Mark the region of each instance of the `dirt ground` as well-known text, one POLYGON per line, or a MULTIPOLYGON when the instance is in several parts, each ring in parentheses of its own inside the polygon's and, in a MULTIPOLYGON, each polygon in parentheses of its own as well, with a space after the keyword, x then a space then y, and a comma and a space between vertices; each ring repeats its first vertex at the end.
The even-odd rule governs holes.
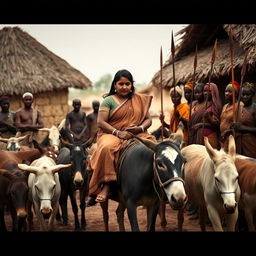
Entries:
MULTIPOLYGON (((105 232, 103 219, 102 210, 99 204, 94 205, 96 206, 90 207, 86 207, 85 213, 87 222, 86 230, 80 230, 83 232, 105 232)), ((160 224, 160 218, 161 217, 157 216, 156 227, 156 232, 161 232, 165 231, 170 232, 178 232, 177 225, 177 211, 172 210, 168 204, 166 210, 167 227, 164 231, 160 224)), ((116 201, 109 200, 109 232, 119 232, 119 228, 117 223, 115 211, 118 205, 116 201)), ((69 222, 67 226, 66 226, 56 221, 55 224, 55 232, 74 232, 74 222, 73 213, 71 207, 70 201, 68 202, 69 222)), ((197 231, 201 231, 197 220, 189 220, 188 212, 185 212, 185 218, 183 226, 183 232, 197 231)), ((146 211, 147 210, 140 206, 137 209, 138 220, 140 229, 142 231, 146 231, 146 223, 147 225, 146 216, 146 211)), ((5 214, 5 219, 8 231, 11 231, 12 225, 11 218, 9 214, 5 214)), ((131 230, 127 214, 127 211, 125 211, 125 227, 127 232, 132 231, 131 230)), ((36 217, 34 217, 34 227, 33 231, 40 231, 38 222, 36 217)), ((207 227, 207 231, 212 231, 212 227, 208 225, 207 227)), ((80 208, 79 210, 79 219, 80 217, 80 208)))

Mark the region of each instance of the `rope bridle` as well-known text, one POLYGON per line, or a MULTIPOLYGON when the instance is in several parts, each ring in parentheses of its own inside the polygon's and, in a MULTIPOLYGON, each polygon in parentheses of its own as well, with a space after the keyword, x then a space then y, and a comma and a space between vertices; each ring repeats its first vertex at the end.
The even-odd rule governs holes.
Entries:
POLYGON ((185 187, 185 181, 180 177, 175 177, 171 178, 164 182, 161 181, 159 174, 157 170, 156 164, 155 161, 155 154, 154 152, 153 159, 153 168, 154 178, 152 180, 153 185, 154 189, 160 200, 161 201, 169 202, 168 201, 167 196, 163 188, 172 182, 177 181, 181 181, 185 187), (160 189, 160 192, 159 194, 157 187, 155 186, 158 185, 160 189), (160 193, 164 196, 161 197, 160 193))
POLYGON ((238 187, 238 183, 237 182, 237 186, 235 190, 233 191, 221 191, 217 183, 216 178, 215 180, 215 185, 217 189, 217 191, 221 194, 229 194, 236 193, 238 187))

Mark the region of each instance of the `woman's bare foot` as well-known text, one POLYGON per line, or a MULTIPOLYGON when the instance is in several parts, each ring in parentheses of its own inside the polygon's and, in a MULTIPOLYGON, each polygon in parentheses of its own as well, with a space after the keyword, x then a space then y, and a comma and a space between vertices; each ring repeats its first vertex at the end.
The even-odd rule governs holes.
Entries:
POLYGON ((108 198, 109 193, 110 189, 109 184, 105 183, 101 191, 97 196, 96 200, 94 201, 99 202, 103 202, 107 200, 108 198))

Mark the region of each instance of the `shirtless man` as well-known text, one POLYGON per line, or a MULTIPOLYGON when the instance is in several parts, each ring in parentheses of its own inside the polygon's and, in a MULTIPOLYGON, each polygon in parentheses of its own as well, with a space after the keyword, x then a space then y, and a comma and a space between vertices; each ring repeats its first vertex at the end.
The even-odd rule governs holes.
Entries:
MULTIPOLYGON (((10 105, 10 101, 8 96, 1 96, 0 99, 0 105, 1 109, 0 116, 0 136, 4 138, 9 138, 15 136, 16 132, 16 127, 14 126, 15 118, 15 113, 10 111, 9 110, 10 105)), ((5 151, 7 144, 5 143, 0 142, 0 149, 5 151)))
POLYGON ((15 113, 10 111, 9 110, 10 105, 10 101, 8 96, 2 96, 0 99, 1 112, 0 113, 0 131, 3 136, 3 133, 7 132, 12 133, 9 135, 15 135, 16 133, 16 128, 14 125, 15 117, 15 113))
POLYGON ((86 114, 82 111, 80 110, 81 106, 81 101, 78 99, 74 99, 73 102, 72 107, 73 105, 73 110, 66 115, 65 129, 70 133, 73 137, 74 142, 81 143, 86 142, 90 136, 87 121, 86 114))
POLYGON ((94 137, 96 133, 98 128, 97 123, 98 112, 100 104, 101 103, 97 100, 94 100, 92 103, 93 112, 88 115, 87 118, 88 126, 89 130, 90 138, 92 138, 94 137))
POLYGON ((32 107, 33 100, 33 96, 31 93, 27 92, 25 93, 24 93, 22 97, 24 105, 24 108, 21 109, 16 112, 16 115, 15 124, 19 132, 15 135, 18 136, 23 136, 27 134, 29 134, 28 141, 23 141, 22 145, 27 145, 25 146, 33 147, 32 141, 33 139, 37 140, 37 133, 38 129, 43 128, 44 126, 41 115, 40 111, 36 110, 32 107))

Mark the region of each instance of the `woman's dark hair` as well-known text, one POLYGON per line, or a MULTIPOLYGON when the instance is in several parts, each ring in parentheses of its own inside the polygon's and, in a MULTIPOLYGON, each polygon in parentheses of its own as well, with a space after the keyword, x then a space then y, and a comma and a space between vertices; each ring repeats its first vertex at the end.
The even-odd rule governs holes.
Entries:
POLYGON ((129 71, 124 69, 125 70, 120 70, 116 73, 112 82, 110 90, 108 94, 106 94, 103 96, 104 98, 108 96, 116 94, 115 87, 116 82, 117 82, 122 78, 120 77, 124 77, 126 78, 131 82, 132 86, 131 91, 128 97, 130 99, 133 95, 135 91, 134 84, 133 76, 132 75, 129 71))
POLYGON ((196 86, 199 90, 203 91, 204 85, 206 84, 199 82, 198 82, 194 88, 196 88, 196 86))

